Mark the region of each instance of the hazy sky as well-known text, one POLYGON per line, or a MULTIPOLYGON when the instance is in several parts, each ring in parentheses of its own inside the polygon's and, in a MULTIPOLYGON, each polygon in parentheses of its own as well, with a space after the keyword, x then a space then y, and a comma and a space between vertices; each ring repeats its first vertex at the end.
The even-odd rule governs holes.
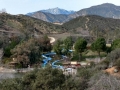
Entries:
POLYGON ((53 8, 57 7, 68 10, 72 10, 76 11, 80 10, 84 8, 87 8, 92 6, 101 4, 106 3, 112 3, 116 5, 120 6, 120 1, 118 0, 0 0, 0 9, 1 11, 4 7, 8 13, 13 14, 25 14, 29 12, 40 11, 38 10, 53 8))

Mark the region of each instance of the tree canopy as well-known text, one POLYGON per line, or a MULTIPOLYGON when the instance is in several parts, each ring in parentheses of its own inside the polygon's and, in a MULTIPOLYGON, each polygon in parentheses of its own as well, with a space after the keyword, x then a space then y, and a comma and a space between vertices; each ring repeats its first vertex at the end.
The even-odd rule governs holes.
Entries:
POLYGON ((56 53, 57 55, 61 55, 62 53, 61 40, 57 40, 53 47, 53 49, 56 53))
POLYGON ((75 43, 75 47, 74 45, 75 50, 79 53, 81 53, 85 50, 87 45, 87 41, 86 40, 82 38, 78 38, 76 42, 75 43))
POLYGON ((75 46, 74 46, 76 53, 77 51, 80 55, 79 59, 81 59, 81 53, 85 50, 87 45, 87 41, 86 40, 82 38, 78 38, 76 42, 75 41, 75 46))
POLYGON ((66 37, 68 38, 64 39, 63 44, 64 42, 65 48, 71 49, 72 45, 73 47, 73 42, 72 37, 66 37))
POLYGON ((100 53, 101 51, 105 51, 106 49, 106 42, 104 38, 98 38, 97 40, 92 43, 91 48, 93 51, 97 51, 99 55, 100 58, 100 53))
POLYGON ((63 48, 65 49, 62 50, 63 54, 68 55, 69 54, 69 50, 71 50, 73 45, 73 42, 72 37, 69 37, 65 38, 63 42, 64 46, 63 48))
POLYGON ((39 38, 37 39, 33 38, 26 41, 22 42, 13 49, 11 50, 12 54, 12 57, 17 59, 18 63, 22 63, 23 65, 30 64, 34 64, 38 62, 40 62, 41 54, 42 52, 51 51, 51 47, 50 40, 46 37, 42 37, 44 38, 39 38))
POLYGON ((40 69, 37 69, 31 72, 29 72, 22 76, 24 77, 16 79, 11 79, 3 80, 0 84, 0 86, 1 90, 77 90, 78 87, 79 89, 79 85, 78 81, 76 85, 74 78, 73 80, 71 77, 72 76, 65 76, 62 71, 57 69, 53 69, 50 67, 43 69, 38 70, 40 69))
POLYGON ((111 45, 112 49, 120 48, 120 39, 115 39, 112 43, 111 45))

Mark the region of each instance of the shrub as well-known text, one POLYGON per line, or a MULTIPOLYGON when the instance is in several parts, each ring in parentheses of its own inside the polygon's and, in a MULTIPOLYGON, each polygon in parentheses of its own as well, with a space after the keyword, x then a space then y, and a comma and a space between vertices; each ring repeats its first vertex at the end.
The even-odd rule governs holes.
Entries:
POLYGON ((120 58, 117 60, 116 61, 114 64, 115 66, 120 67, 120 58))
POLYGON ((6 64, 12 61, 12 58, 4 58, 2 61, 3 64, 6 64))
POLYGON ((110 53, 107 55, 106 59, 110 62, 109 65, 113 66, 115 64, 113 63, 117 63, 116 62, 120 57, 120 48, 115 50, 114 50, 110 53))
POLYGON ((88 81, 89 87, 87 90, 120 90, 120 84, 119 86, 120 81, 120 79, 119 81, 116 77, 106 74, 105 74, 101 72, 97 73, 91 77, 89 83, 88 81))

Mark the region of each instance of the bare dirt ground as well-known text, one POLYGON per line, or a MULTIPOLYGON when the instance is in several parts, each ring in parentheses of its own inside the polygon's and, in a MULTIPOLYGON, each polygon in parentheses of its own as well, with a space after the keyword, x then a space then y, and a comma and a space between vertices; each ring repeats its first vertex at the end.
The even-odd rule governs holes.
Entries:
POLYGON ((109 68, 103 71, 109 73, 111 75, 115 76, 120 77, 120 70, 117 71, 119 72, 115 72, 116 68, 117 67, 113 67, 109 68))
POLYGON ((0 67, 0 72, 16 72, 15 69, 8 69, 4 67, 0 67))
POLYGON ((62 33, 60 34, 48 34, 49 37, 53 37, 57 40, 58 39, 64 39, 69 36, 70 36, 81 37, 79 36, 85 37, 89 35, 80 34, 76 34, 66 33, 62 33))

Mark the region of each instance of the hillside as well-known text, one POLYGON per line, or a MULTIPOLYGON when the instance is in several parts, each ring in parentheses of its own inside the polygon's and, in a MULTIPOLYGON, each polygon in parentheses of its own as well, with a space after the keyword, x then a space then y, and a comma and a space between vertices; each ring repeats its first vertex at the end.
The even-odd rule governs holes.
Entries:
POLYGON ((44 21, 51 22, 60 22, 61 23, 69 21, 70 20, 66 18, 68 18, 68 15, 60 14, 55 15, 50 13, 47 13, 39 11, 32 14, 29 14, 29 16, 39 19, 44 21))
POLYGON ((113 4, 108 3, 104 3, 104 4, 93 6, 92 7, 83 9, 75 13, 70 15, 69 17, 75 18, 79 16, 92 15, 96 15, 109 18, 113 18, 120 19, 120 6, 117 6, 113 4))
POLYGON ((78 33, 76 34, 81 33, 83 35, 92 35, 94 37, 102 36, 112 38, 115 36, 116 38, 119 34, 120 33, 116 33, 120 31, 120 20, 118 19, 106 18, 98 16, 92 15, 90 16, 81 16, 70 21, 63 24, 63 28, 64 27, 69 30, 69 31, 73 33, 78 33))
POLYGON ((44 21, 56 23, 55 22, 63 23, 68 21, 73 18, 67 16, 76 12, 74 11, 70 11, 63 9, 61 9, 57 7, 58 8, 53 8, 44 10, 40 10, 35 12, 27 13, 26 15, 39 19, 43 20, 44 21))
POLYGON ((112 38, 120 37, 119 30, 120 32, 120 21, 119 19, 105 18, 98 16, 93 15, 91 16, 81 16, 63 24, 64 25, 55 25, 51 23, 46 22, 38 19, 23 15, 11 15, 3 13, 4 14, 0 14, 0 29, 1 35, 7 35, 9 36, 14 34, 17 35, 28 35, 30 37, 34 35, 37 36, 37 35, 52 34, 52 35, 55 34, 58 36, 56 37, 63 37, 58 33, 67 33, 68 35, 79 36, 90 36, 94 37, 103 36, 107 38, 112 38))
POLYGON ((67 15, 68 14, 59 13, 58 14, 57 12, 57 8, 56 10, 55 8, 56 12, 52 13, 52 11, 55 11, 50 9, 46 10, 48 11, 45 10, 31 13, 28 14, 29 16, 34 17, 40 19, 44 21, 51 22, 58 22, 63 23, 71 20, 72 19, 73 19, 80 16, 92 15, 96 15, 108 18, 111 18, 120 19, 120 6, 117 6, 113 4, 108 3, 104 3, 104 4, 94 6, 87 8, 82 9, 78 11, 67 15), (57 13, 57 14, 54 14, 56 13, 57 13))
POLYGON ((22 15, 12 15, 4 13, 0 14, 0 31, 4 33, 0 33, 3 34, 7 34, 7 33, 11 34, 9 33, 14 34, 28 34, 29 36, 32 35, 36 35, 50 33, 56 33, 65 32, 65 29, 64 28, 59 26, 60 25, 56 25, 46 22, 45 22, 41 20, 33 18, 28 16, 22 15))

